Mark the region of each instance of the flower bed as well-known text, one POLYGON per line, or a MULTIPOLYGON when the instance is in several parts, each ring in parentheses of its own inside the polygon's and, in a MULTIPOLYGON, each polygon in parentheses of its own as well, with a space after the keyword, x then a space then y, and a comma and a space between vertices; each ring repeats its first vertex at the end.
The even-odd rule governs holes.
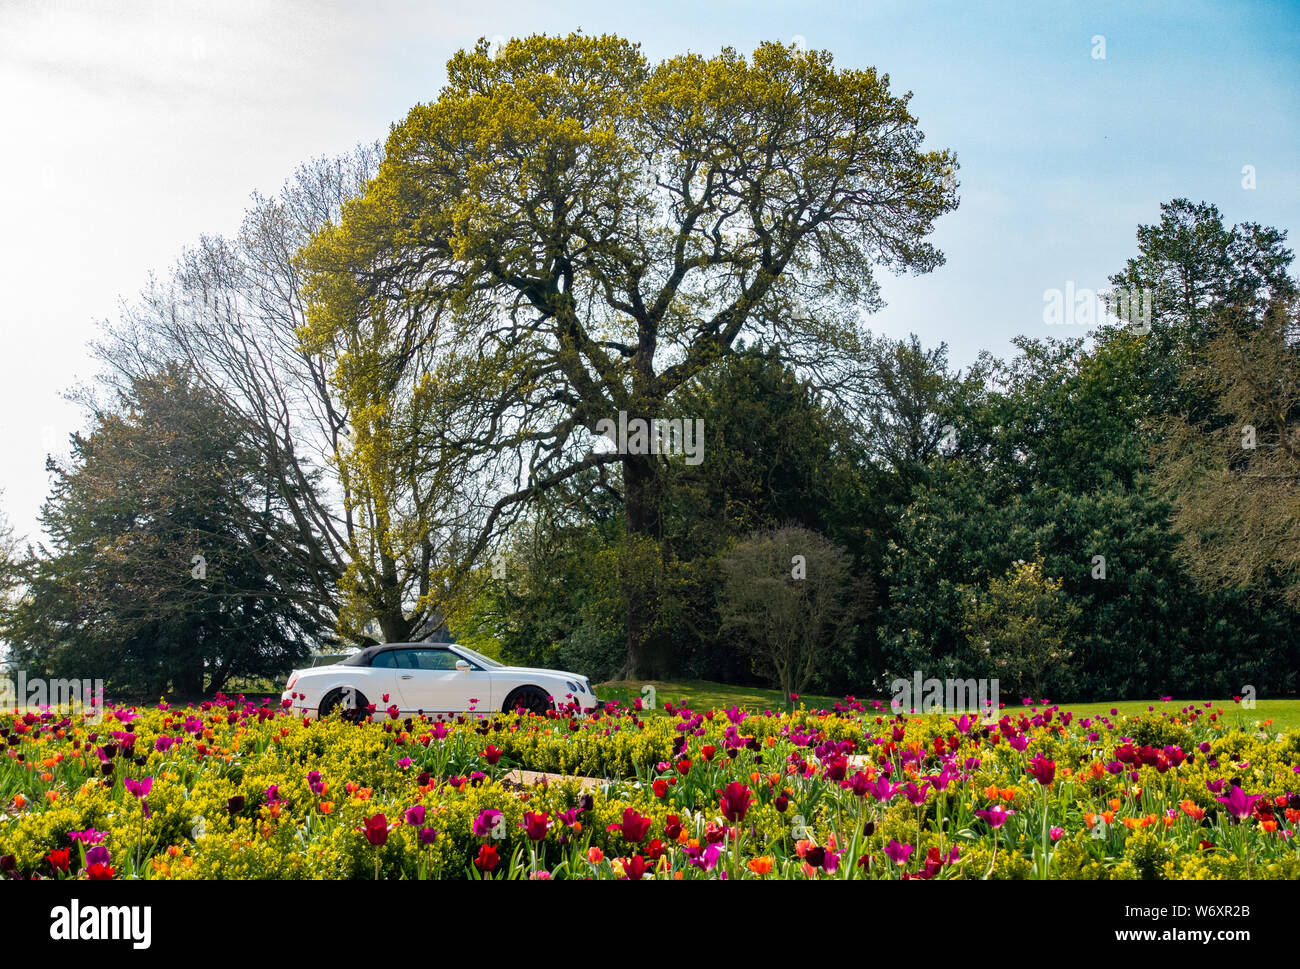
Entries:
POLYGON ((653 719, 618 710, 594 717, 513 715, 445 722, 420 718, 372 723, 299 720, 281 709, 224 698, 195 707, 111 708, 97 722, 53 713, 0 716, 0 870, 6 878, 949 878, 1300 878, 1300 734, 1267 736, 1227 726, 1221 711, 1204 704, 1131 718, 1078 719, 1054 707, 1008 711, 991 727, 967 717, 894 717, 851 700, 826 711, 787 714, 676 710, 653 719), (513 767, 605 778, 597 791, 584 794, 576 780, 524 788, 507 781, 513 767))

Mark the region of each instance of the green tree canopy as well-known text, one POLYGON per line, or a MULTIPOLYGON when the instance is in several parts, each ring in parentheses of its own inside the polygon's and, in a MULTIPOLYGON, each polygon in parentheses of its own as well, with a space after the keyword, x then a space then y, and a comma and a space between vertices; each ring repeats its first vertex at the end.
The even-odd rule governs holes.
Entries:
POLYGON ((41 518, 51 540, 23 562, 24 595, 4 617, 2 634, 11 642, 17 663, 30 673, 82 679, 103 678, 110 689, 157 696, 169 688, 188 695, 220 689, 233 676, 281 675, 304 656, 323 624, 303 576, 292 586, 272 581, 269 565, 284 537, 273 534, 282 525, 268 473, 245 444, 236 421, 202 391, 181 367, 136 382, 114 411, 99 413, 89 434, 74 436, 68 465, 49 464, 55 481, 41 518))
POLYGON ((835 653, 844 651, 844 633, 854 614, 850 606, 852 581, 849 556, 819 533, 802 528, 784 528, 752 534, 734 544, 721 561, 723 578, 720 601, 723 631, 738 638, 743 651, 751 658, 755 671, 776 681, 788 702, 793 693, 804 691, 819 673, 819 667, 835 661, 835 653))

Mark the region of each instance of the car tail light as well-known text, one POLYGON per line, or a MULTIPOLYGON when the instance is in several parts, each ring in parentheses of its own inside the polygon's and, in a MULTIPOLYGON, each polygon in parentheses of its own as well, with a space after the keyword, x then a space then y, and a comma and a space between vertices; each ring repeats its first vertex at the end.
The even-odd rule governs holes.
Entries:
POLYGON ((286 690, 292 690, 298 677, 298 671, 292 671, 289 678, 286 688, 286 690))

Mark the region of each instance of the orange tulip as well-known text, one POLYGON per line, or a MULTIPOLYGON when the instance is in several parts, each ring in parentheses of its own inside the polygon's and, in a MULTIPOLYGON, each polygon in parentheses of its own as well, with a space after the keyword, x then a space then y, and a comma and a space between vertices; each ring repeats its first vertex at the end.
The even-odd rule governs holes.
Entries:
POLYGON ((774 862, 774 857, 770 856, 765 856, 752 859, 748 862, 748 868, 757 875, 766 875, 771 872, 774 862))

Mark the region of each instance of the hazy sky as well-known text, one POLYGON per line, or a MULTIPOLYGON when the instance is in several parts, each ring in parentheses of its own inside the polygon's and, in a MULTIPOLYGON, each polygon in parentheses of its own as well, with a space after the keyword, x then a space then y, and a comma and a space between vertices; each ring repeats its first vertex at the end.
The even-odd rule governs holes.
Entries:
POLYGON ((954 362, 965 365, 984 347, 1005 354, 1014 335, 1075 335, 1043 323, 1044 290, 1073 285, 1097 289, 1133 250, 1136 224, 1156 220, 1159 202, 1178 196, 1217 202, 1229 221, 1255 220, 1300 234, 1300 2, 1047 3, 908 2, 545 2, 249 2, 0 0, 0 490, 0 504, 23 535, 37 535, 36 515, 48 489, 43 455, 64 451, 67 433, 82 426, 83 415, 60 395, 96 370, 85 349, 97 327, 202 232, 232 231, 252 190, 272 192, 300 161, 379 137, 415 103, 436 98, 448 56, 478 39, 564 31, 613 32, 641 42, 651 60, 688 50, 712 54, 725 44, 747 52, 765 38, 830 49, 842 66, 874 66, 890 74, 895 91, 914 91, 912 107, 930 146, 954 149, 961 165, 961 208, 941 221, 935 236, 949 263, 931 275, 884 282, 889 305, 871 323, 876 331, 949 343, 954 362), (1242 168, 1254 165, 1256 188, 1243 188, 1242 168))

